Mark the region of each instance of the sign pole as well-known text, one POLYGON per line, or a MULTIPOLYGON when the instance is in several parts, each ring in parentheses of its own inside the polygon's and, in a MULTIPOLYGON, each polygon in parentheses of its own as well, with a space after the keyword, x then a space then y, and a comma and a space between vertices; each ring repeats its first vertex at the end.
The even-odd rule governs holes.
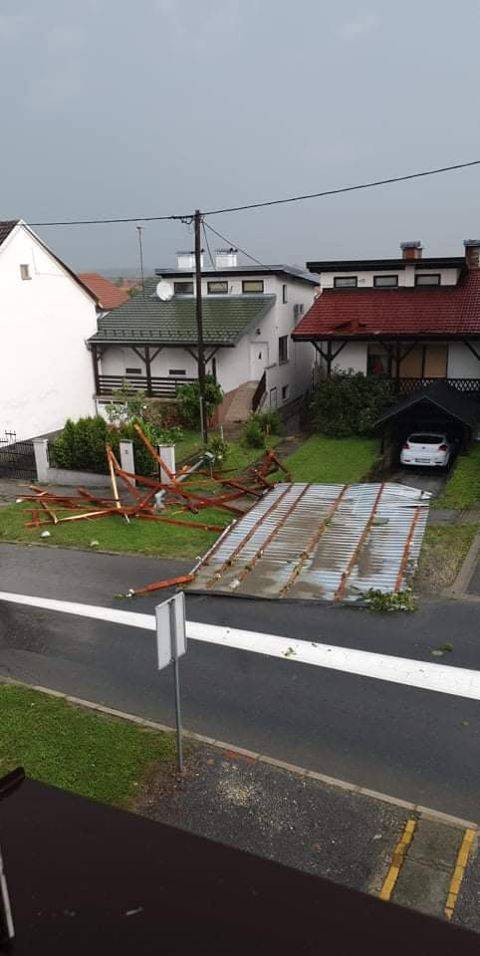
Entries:
POLYGON ((184 769, 181 713, 180 690, 179 659, 179 652, 176 613, 174 602, 169 602, 169 612, 171 632, 174 681, 175 703, 177 739, 177 751, 178 769, 181 774, 184 769))

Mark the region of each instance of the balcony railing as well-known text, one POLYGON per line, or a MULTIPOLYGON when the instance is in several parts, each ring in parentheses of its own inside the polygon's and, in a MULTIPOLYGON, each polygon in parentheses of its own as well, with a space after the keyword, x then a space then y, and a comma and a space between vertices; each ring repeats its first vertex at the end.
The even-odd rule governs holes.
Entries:
POLYGON ((151 376, 149 381, 146 376, 136 375, 108 375, 100 374, 98 378, 97 395, 102 396, 111 396, 113 392, 123 388, 127 384, 136 391, 144 391, 148 397, 175 398, 179 386, 195 381, 196 379, 183 376, 178 378, 171 376, 165 377, 151 376))

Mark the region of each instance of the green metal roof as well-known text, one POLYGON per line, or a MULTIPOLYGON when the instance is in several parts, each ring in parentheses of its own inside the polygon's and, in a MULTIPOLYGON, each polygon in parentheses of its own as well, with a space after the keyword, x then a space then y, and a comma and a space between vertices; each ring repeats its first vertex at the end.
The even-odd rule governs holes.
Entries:
MULTIPOLYGON (((162 301, 153 293, 158 280, 147 280, 145 297, 140 292, 126 303, 98 319, 98 331, 88 340, 93 343, 126 344, 147 344, 196 345, 195 297, 174 296, 170 301, 162 301)), ((248 295, 203 297, 203 327, 205 344, 234 346, 244 333, 267 314, 275 302, 276 295, 248 295)))

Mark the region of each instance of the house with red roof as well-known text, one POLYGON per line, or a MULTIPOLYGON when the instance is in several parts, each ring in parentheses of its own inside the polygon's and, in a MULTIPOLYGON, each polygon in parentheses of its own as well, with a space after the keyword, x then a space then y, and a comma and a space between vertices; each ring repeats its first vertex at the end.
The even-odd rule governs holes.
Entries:
POLYGON ((291 337, 298 342, 310 342, 316 351, 321 372, 328 375, 335 371, 353 370, 368 375, 382 375, 395 379, 400 394, 409 394, 440 380, 447 381, 465 394, 480 393, 480 240, 465 240, 464 255, 451 257, 424 257, 421 242, 401 243, 402 257, 369 260, 313 261, 307 263, 307 268, 320 277, 315 301, 294 330, 291 337))
POLYGON ((82 273, 78 275, 81 281, 93 294, 98 299, 99 309, 102 312, 106 312, 125 304, 130 298, 127 290, 119 287, 103 276, 97 273, 82 273))

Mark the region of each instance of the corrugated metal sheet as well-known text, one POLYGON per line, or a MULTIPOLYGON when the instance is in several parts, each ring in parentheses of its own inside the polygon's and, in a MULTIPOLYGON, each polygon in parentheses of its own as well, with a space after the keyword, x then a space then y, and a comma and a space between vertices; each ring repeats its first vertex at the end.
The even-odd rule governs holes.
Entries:
POLYGON ((276 598, 319 599, 351 602, 358 600, 372 587, 386 593, 402 589, 417 562, 426 524, 430 495, 417 489, 391 483, 344 485, 293 484, 279 483, 241 518, 210 553, 199 568, 191 589, 217 593, 276 598))

